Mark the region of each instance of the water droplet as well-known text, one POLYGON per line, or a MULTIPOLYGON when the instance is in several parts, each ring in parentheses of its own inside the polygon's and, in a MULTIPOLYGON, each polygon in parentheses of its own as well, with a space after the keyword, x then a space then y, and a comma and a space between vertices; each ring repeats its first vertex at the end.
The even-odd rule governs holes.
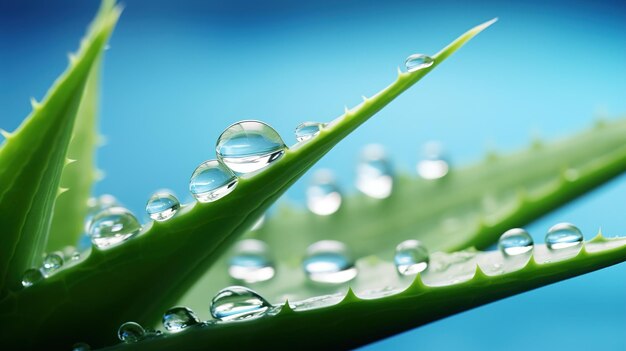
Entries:
POLYGON ((260 121, 246 120, 234 124, 228 127, 220 136, 217 143, 216 148, 217 157, 234 172, 242 174, 254 172, 263 169, 280 158, 285 153, 286 147, 279 134, 270 126, 260 121))
POLYGON ((317 122, 304 122, 297 126, 295 131, 296 141, 300 142, 312 139, 314 137, 319 134, 322 129, 326 126, 326 124, 317 122))
POLYGON ((56 253, 51 253, 46 255, 43 261, 42 270, 45 275, 48 275, 61 268, 64 262, 62 255, 63 254, 59 252, 54 252, 56 253))
POLYGON ((141 225, 135 216, 128 210, 122 207, 112 207, 102 211, 94 216, 89 232, 90 234, 92 243, 99 248, 105 248, 119 244, 131 238, 139 233, 141 229, 141 225))
POLYGON ((417 165, 417 173, 423 178, 429 180, 434 180, 442 178, 448 174, 449 170, 449 165, 444 156, 442 144, 436 142, 428 142, 424 148, 424 157, 417 165))
POLYGON ((353 260, 345 244, 338 241, 330 240, 323 240, 310 245, 307 249, 305 258, 303 262, 303 268, 307 276, 311 281, 319 283, 338 284, 347 282, 355 278, 358 273, 353 260))
POLYGON ((501 252, 506 256, 515 256, 524 254, 530 252, 533 248, 533 239, 526 230, 519 228, 514 228, 508 230, 502 234, 499 240, 498 245, 501 252))
POLYGON ((186 307, 173 307, 166 311, 163 317, 162 321, 163 325, 168 332, 175 333, 179 332, 183 330, 188 327, 200 324, 200 320, 198 318, 192 310, 186 307))
POLYGON ((397 271, 403 276, 413 275, 423 271, 428 267, 429 259, 428 251, 424 245, 417 240, 405 240, 396 247, 395 252, 394 260, 397 271))
POLYGON ((246 319, 259 317, 267 313, 273 306, 256 292, 247 288, 239 286, 231 286, 218 292, 212 301, 210 311, 212 316, 216 319, 224 321, 229 321, 246 319))
POLYGON ((329 170, 319 170, 313 175, 313 179, 311 184, 308 188, 306 193, 307 197, 307 206, 312 212, 318 215, 329 215, 334 213, 341 207, 342 197, 340 191, 335 182, 333 173, 329 170))
POLYGON ((583 235, 579 228, 570 223, 560 223, 551 227, 546 235, 545 240, 546 244, 549 249, 555 250, 567 248, 576 246, 582 244, 583 239, 583 235))
POLYGON ((125 322, 119 327, 118 332, 118 336, 119 340, 127 343, 131 343, 136 342, 142 339, 145 335, 145 331, 143 327, 137 323, 133 322, 125 322))
POLYGON ((413 54, 408 57, 405 61, 405 67, 408 72, 413 72, 432 66, 434 62, 434 59, 426 55, 422 54, 413 54))
POLYGON ((203 203, 216 201, 231 193, 236 187, 238 180, 232 171, 222 163, 216 160, 210 160, 204 162, 197 167, 193 173, 190 180, 189 189, 192 194, 198 201, 203 203))
POLYGON ((393 185, 393 178, 391 165, 386 156, 384 148, 380 145, 372 144, 365 147, 361 154, 361 159, 357 168, 357 175, 356 186, 358 190, 369 196, 377 199, 381 199, 389 197, 392 191, 393 185))
POLYGON ((22 278, 22 286, 25 287, 29 287, 43 280, 44 279, 44 275, 43 274, 40 270, 35 268, 32 268, 25 271, 22 278))
POLYGON ((149 199, 146 205, 146 211, 149 216, 154 220, 159 221, 164 221, 169 219, 173 217, 180 208, 180 203, 178 199, 172 194, 168 192, 157 192, 149 199))
POLYGON ((276 274, 271 260, 268 246, 262 241, 254 239, 246 239, 237 243, 234 250, 234 254, 230 259, 228 272, 232 278, 248 283, 255 283, 269 280, 276 274))
POLYGON ((77 342, 79 343, 75 343, 72 347, 72 351, 90 351, 91 349, 91 348, 88 344, 81 342, 77 342))
POLYGON ((81 255, 80 252, 76 251, 74 251, 70 257, 71 262, 72 261, 76 261, 80 260, 81 255))

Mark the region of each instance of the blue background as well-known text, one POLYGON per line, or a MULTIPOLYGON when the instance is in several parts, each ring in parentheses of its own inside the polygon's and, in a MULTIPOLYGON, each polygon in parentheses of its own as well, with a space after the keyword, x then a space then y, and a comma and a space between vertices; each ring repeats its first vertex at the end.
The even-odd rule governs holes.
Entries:
MULTIPOLYGON (((414 1, 223 1, 129 1, 109 47, 104 68, 101 130, 109 143, 98 151, 98 163, 108 176, 96 186, 95 193, 112 193, 136 213, 142 213, 145 200, 156 189, 169 187, 185 198, 188 178, 197 164, 214 156, 214 141, 224 128, 238 119, 261 119, 273 125, 289 144, 294 143, 293 128, 305 120, 327 121, 342 113, 344 105, 353 106, 391 82, 405 57, 415 52, 434 53, 472 26, 497 16, 499 21, 338 146, 318 165, 336 170, 342 185, 353 192, 354 166, 360 147, 374 141, 386 145, 398 168, 413 172, 421 144, 429 140, 442 140, 456 165, 479 159, 487 149, 512 150, 525 146, 533 134, 550 140, 588 127, 596 117, 616 117, 626 112, 626 4, 622 2, 529 1, 524 3, 443 1, 420 2, 414 1)), ((367 346, 363 349, 516 350, 537 349, 626 350, 626 265, 620 265, 481 307, 367 346)), ((75 50, 79 39, 99 4, 95 1, 0 1, 0 3, 0 127, 12 131, 30 111, 29 97, 42 98, 50 84, 67 65, 66 53, 75 50)), ((557 221, 573 221, 591 238, 600 225, 609 236, 626 232, 626 177, 621 177, 598 190, 533 223, 528 228, 541 243, 546 229, 557 221)), ((291 199, 302 202, 307 176, 286 194, 291 199)))

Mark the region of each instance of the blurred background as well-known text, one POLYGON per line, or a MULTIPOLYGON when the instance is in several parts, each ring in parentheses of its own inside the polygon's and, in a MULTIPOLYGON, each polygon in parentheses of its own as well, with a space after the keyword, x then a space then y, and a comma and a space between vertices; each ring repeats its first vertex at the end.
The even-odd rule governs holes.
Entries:
MULTIPOLYGON (((141 213, 149 195, 156 189, 171 188, 185 200, 189 175, 201 161, 214 157, 214 142, 224 128, 239 119, 260 119, 272 125, 290 145, 296 142, 292 130, 302 121, 328 121, 341 114, 345 105, 352 107, 392 82, 407 56, 413 53, 433 54, 470 27, 495 17, 501 19, 343 142, 316 166, 334 169, 343 188, 354 192, 355 167, 360 148, 373 141, 385 145, 398 170, 414 173, 422 144, 433 139, 443 143, 455 166, 481 159, 486 150, 510 151, 526 146, 533 135, 551 140, 589 127, 596 118, 617 118, 626 112, 626 2, 526 1, 512 4, 500 1, 308 1, 128 1, 105 58, 100 129, 109 142, 98 151, 98 165, 107 175, 95 188, 95 194, 111 193, 136 213, 141 213)), ((463 350, 508 349, 626 350, 626 265, 620 265, 507 299, 369 345, 363 350, 459 349, 463 350)), ((12 131, 30 111, 29 97, 42 98, 50 85, 67 65, 66 53, 73 51, 98 6, 98 1, 43 0, 13 1, 0 0, 0 127, 12 131)), ((539 243, 548 227, 561 220, 577 224, 589 239, 601 225, 607 235, 626 234, 626 177, 621 177, 527 227, 539 243)), ((311 176, 307 175, 285 195, 303 207, 304 189, 311 176)))

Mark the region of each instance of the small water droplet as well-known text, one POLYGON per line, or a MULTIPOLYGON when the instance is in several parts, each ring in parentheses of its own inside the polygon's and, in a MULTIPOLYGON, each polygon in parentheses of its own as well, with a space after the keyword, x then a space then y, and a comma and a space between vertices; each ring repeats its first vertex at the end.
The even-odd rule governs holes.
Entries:
POLYGON ((118 332, 118 336, 119 340, 127 343, 131 343, 136 342, 142 339, 145 335, 145 331, 143 327, 137 323, 133 322, 125 322, 119 327, 118 332))
POLYGON ((312 139, 314 137, 320 133, 320 132, 326 125, 325 123, 313 122, 304 122, 297 126, 295 131, 296 141, 300 142, 312 139))
POLYGON ((346 245, 338 241, 332 240, 323 240, 310 245, 307 249, 305 258, 303 262, 303 268, 305 273, 310 280, 317 283, 338 284, 344 283, 354 279, 357 275, 357 269, 346 245))
POLYGON ((79 343, 75 343, 72 347, 72 351, 90 351, 91 349, 91 348, 88 344, 81 342, 77 342, 79 343))
POLYGON ((429 256, 428 251, 424 245, 418 240, 405 240, 396 247, 395 252, 394 260, 397 271, 402 275, 406 276, 410 275, 414 275, 425 270, 428 266, 429 260, 429 256))
POLYGON ((505 233, 503 233, 499 239, 498 245, 501 252, 506 256, 515 256, 525 254, 530 252, 533 248, 533 239, 526 230, 519 228, 508 229, 505 233))
POLYGON ((22 286, 25 287, 29 287, 43 280, 44 276, 40 269, 32 268, 25 271, 22 278, 22 286))
POLYGON ((62 255, 63 254, 59 252, 55 252, 46 255, 43 261, 42 271, 45 275, 49 275, 63 266, 64 261, 62 255))
POLYGON ((393 177, 391 165, 382 146, 377 144, 366 145, 361 154, 361 158, 357 168, 357 173, 356 186, 358 190, 371 197, 378 199, 383 199, 390 196, 393 188, 393 177))
POLYGON ((168 192, 157 192, 149 199, 146 205, 146 211, 149 216, 154 220, 159 221, 165 221, 173 217, 180 208, 180 203, 178 199, 172 194, 168 192))
POLYGON ((434 62, 434 59, 426 55, 422 54, 413 54, 408 57, 405 61, 405 65, 407 72, 413 72, 432 66, 434 62))
POLYGON ((240 174, 250 173, 263 169, 280 158, 285 153, 286 147, 279 134, 270 126, 260 121, 246 120, 234 124, 230 126, 222 133, 218 139, 216 147, 217 158, 220 160, 233 171, 240 174))
POLYGON ((141 225, 135 216, 128 210, 122 207, 112 207, 104 210, 94 216, 89 232, 90 234, 92 243, 99 248, 105 248, 119 244, 131 238, 139 233, 141 229, 141 225))
POLYGON ((186 307, 173 307, 166 311, 162 319, 163 325, 168 332, 175 333, 179 332, 191 326, 200 324, 200 320, 192 310, 186 307))
POLYGON ((198 201, 203 203, 216 201, 231 193, 236 188, 238 180, 234 173, 220 161, 214 160, 208 160, 199 165, 192 174, 189 185, 189 189, 192 194, 198 201))
POLYGON ((80 252, 76 251, 74 252, 73 252, 70 258, 71 261, 76 261, 80 260, 81 256, 80 252))
POLYGON ((310 211, 318 215, 330 215, 336 212, 340 208, 342 201, 342 195, 337 185, 336 185, 332 171, 323 169, 318 171, 313 175, 313 179, 306 193, 307 201, 307 205, 310 211))
POLYGON ((248 283, 255 283, 270 280, 275 274, 275 269, 271 260, 268 246, 262 241, 255 239, 247 239, 239 242, 235 247, 233 256, 230 258, 228 272, 232 278, 248 283))
POLYGON ((449 170, 449 165, 444 156, 442 144, 436 142, 428 142, 424 148, 424 157, 417 165, 417 173, 423 178, 429 180, 434 180, 442 178, 448 174, 449 170))
POLYGON ((567 248, 577 246, 582 244, 583 239, 583 235, 579 228, 570 223, 558 223, 550 228, 547 233, 545 239, 546 244, 549 249, 555 250, 567 248))
POLYGON ((218 292, 212 301, 210 311, 212 316, 216 319, 223 321, 230 321, 254 318, 262 316, 268 312, 272 308, 271 304, 256 292, 245 287, 237 286, 231 286, 218 292))

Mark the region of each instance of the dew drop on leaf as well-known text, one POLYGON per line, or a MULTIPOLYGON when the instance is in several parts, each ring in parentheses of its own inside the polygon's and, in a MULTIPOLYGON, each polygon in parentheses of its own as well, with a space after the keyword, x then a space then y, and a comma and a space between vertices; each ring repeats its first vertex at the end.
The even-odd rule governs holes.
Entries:
POLYGON ((533 239, 526 230, 519 228, 514 228, 508 230, 500 236, 498 243, 498 247, 504 256, 513 256, 522 255, 530 252, 533 248, 533 239))
POLYGON ((286 147, 281 137, 271 126, 259 121, 246 120, 234 124, 230 126, 222 133, 218 139, 216 147, 217 158, 221 161, 233 171, 239 174, 244 174, 258 171, 268 166, 277 160, 285 153, 286 147))
POLYGON ((405 276, 414 275, 425 270, 428 266, 429 260, 429 256, 428 251, 424 245, 418 240, 406 240, 399 244, 395 249, 394 262, 398 273, 405 276))
POLYGON ((382 146, 377 144, 372 144, 366 146, 362 151, 360 160, 357 169, 357 174, 356 185, 357 189, 368 196, 378 199, 383 199, 390 196, 393 188, 393 173, 391 165, 382 146))
POLYGON ((262 316, 272 309, 272 305, 260 295, 254 291, 245 287, 237 286, 233 286, 220 290, 212 300, 210 310, 211 314, 215 319, 223 321, 230 321, 255 318, 262 316))
POLYGON ((45 275, 49 275, 62 267, 64 262, 62 255, 62 253, 58 252, 53 252, 55 253, 50 253, 45 256, 42 267, 42 271, 45 275))
POLYGON ((139 233, 141 229, 141 225, 135 216, 128 210, 122 207, 112 207, 104 210, 94 216, 89 232, 93 244, 100 248, 105 248, 119 244, 133 237, 139 233))
POLYGON ((323 169, 318 171, 313 175, 313 179, 309 187, 307 188, 306 195, 307 206, 312 213, 324 216, 333 214, 340 208, 342 201, 342 195, 335 181, 332 171, 323 169))
POLYGON ((25 271, 22 277, 22 282, 21 282, 23 287, 29 287, 43 280, 44 278, 43 274, 40 270, 35 268, 32 268, 25 271))
POLYGON ((145 335, 145 331, 143 327, 137 323, 133 322, 125 322, 119 327, 118 332, 118 336, 119 340, 127 343, 131 343, 136 342, 142 339, 145 335))
POLYGON ((159 221, 165 221, 173 217, 177 212, 180 208, 180 203, 178 199, 172 194, 168 192, 157 192, 151 196, 146 205, 146 211, 149 216, 154 220, 159 221))
POLYGON ((435 60, 429 56, 422 54, 413 54, 408 57, 405 61, 405 65, 407 72, 413 72, 432 66, 435 60))
POLYGON ((545 241, 548 248, 552 250, 556 250, 568 248, 577 246, 582 244, 583 239, 583 235, 579 228, 570 223, 564 223, 559 223, 551 227, 548 231, 545 237, 545 241))
POLYGON ((423 178, 429 180, 436 180, 445 177, 449 171, 449 165, 443 152, 443 148, 441 144, 437 142, 430 142, 425 145, 423 152, 423 157, 417 165, 417 173, 423 178))
POLYGON ((164 327, 168 332, 175 333, 182 331, 187 328, 201 323, 199 319, 194 312, 190 309, 186 307, 173 307, 166 311, 162 319, 162 323, 164 327))
POLYGON ((208 160, 199 165, 193 173, 190 180, 189 187, 190 192, 198 201, 203 203, 216 201, 224 197, 232 192, 236 188, 238 180, 234 173, 220 161, 216 160, 208 160))
POLYGON ((295 132, 295 137, 298 142, 306 141, 311 139, 320 133, 320 131, 327 125, 319 122, 304 122, 297 126, 295 132))

